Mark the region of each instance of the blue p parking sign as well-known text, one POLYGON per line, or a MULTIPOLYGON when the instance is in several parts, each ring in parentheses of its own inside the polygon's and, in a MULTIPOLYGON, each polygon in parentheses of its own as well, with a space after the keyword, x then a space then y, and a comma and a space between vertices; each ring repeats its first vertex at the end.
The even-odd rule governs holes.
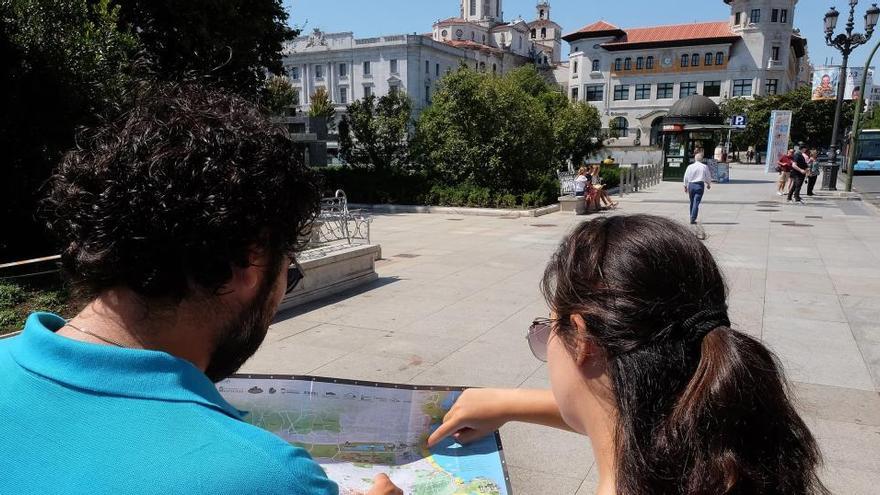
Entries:
POLYGON ((730 118, 730 125, 735 128, 743 129, 747 127, 747 117, 744 115, 735 115, 730 118))

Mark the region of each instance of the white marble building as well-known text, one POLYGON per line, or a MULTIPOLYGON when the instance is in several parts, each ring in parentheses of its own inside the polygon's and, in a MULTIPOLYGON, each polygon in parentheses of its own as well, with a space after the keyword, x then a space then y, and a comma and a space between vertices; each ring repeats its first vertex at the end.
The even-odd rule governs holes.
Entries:
POLYGON ((728 7, 728 20, 713 22, 623 29, 604 21, 595 22, 562 38, 570 44, 568 93, 571 99, 586 101, 599 108, 605 128, 614 128, 619 136, 610 145, 627 147, 656 145, 663 116, 678 99, 694 94, 707 96, 717 103, 726 98, 784 93, 803 83, 803 65, 806 60, 806 40, 792 27, 797 0, 723 0, 728 7))
POLYGON ((538 19, 532 25, 519 18, 507 23, 503 19, 502 0, 460 0, 459 16, 435 22, 430 34, 392 35, 370 38, 356 38, 352 32, 324 33, 316 29, 311 35, 299 37, 286 46, 283 53, 283 61, 287 74, 298 93, 298 110, 307 112, 312 94, 321 87, 327 90, 340 116, 348 104, 369 94, 381 96, 393 91, 405 91, 414 102, 414 110, 417 114, 429 104, 437 81, 445 74, 463 64, 480 71, 502 73, 525 64, 536 62, 549 70, 552 62, 559 59, 559 26, 549 21, 549 3, 545 0, 540 0, 537 6, 538 19), (536 26, 539 34, 542 27, 555 38, 531 38, 531 25, 536 26))

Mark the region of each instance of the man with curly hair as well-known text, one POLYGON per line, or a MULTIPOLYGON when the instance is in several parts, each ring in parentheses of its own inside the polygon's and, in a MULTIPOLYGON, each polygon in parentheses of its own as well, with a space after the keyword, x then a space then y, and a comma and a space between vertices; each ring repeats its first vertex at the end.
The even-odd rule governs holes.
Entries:
MULTIPOLYGON (((0 438, 0 493, 251 494, 336 494, 339 490, 305 451, 241 420, 240 412, 223 400, 213 385, 236 371, 258 349, 281 300, 302 277, 293 255, 315 216, 319 198, 313 175, 298 161, 293 142, 248 102, 225 93, 193 86, 164 86, 141 93, 132 110, 101 128, 83 134, 76 149, 66 155, 48 187, 46 210, 49 226, 62 242, 62 267, 87 304, 69 321, 48 313, 32 314, 21 335, 0 342, 0 410, 4 433, 0 438)), ((399 493, 385 475, 378 476, 371 495, 399 493)))

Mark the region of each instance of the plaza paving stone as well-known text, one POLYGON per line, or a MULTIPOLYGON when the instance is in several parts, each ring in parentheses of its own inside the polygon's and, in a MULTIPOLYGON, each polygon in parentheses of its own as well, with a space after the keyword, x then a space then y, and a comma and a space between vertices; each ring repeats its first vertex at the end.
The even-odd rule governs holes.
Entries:
MULTIPOLYGON (((377 215, 371 237, 381 245, 384 258, 376 264, 380 279, 367 286, 279 314, 262 348, 245 366, 242 372, 328 375, 344 378, 424 384, 539 388, 548 386, 546 366, 532 358, 523 335, 532 318, 548 314, 538 286, 544 266, 563 236, 585 218, 557 212, 543 217, 514 219, 431 214, 377 215)), ((788 204, 775 194, 774 179, 756 168, 734 166, 730 184, 717 184, 707 193, 701 215, 706 244, 720 262, 730 288, 730 316, 735 327, 761 339, 781 358, 801 413, 818 438, 825 457, 823 477, 834 494, 875 494, 880 483, 880 218, 873 206, 826 197, 806 198, 807 205, 788 204)), ((597 477, 588 438, 531 425, 513 424, 501 428, 515 494, 589 494, 595 492, 597 477)), ((687 199, 678 183, 665 183, 622 198, 620 210, 601 214, 652 213, 687 222, 687 199)))

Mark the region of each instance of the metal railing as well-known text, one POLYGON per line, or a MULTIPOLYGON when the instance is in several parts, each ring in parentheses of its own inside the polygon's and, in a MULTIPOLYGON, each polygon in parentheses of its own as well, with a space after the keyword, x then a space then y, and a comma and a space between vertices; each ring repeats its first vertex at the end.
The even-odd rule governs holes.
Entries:
POLYGON ((373 218, 362 210, 352 210, 348 208, 347 198, 343 190, 337 190, 333 197, 326 197, 321 199, 321 210, 313 226, 311 236, 307 248, 312 249, 324 248, 329 246, 338 245, 370 244, 370 225, 373 218))
POLYGON ((659 184, 662 180, 663 174, 663 168, 661 164, 648 164, 642 165, 634 163, 630 165, 620 165, 619 169, 620 173, 620 178, 619 193, 622 198, 626 193, 636 192, 646 188, 659 184))

